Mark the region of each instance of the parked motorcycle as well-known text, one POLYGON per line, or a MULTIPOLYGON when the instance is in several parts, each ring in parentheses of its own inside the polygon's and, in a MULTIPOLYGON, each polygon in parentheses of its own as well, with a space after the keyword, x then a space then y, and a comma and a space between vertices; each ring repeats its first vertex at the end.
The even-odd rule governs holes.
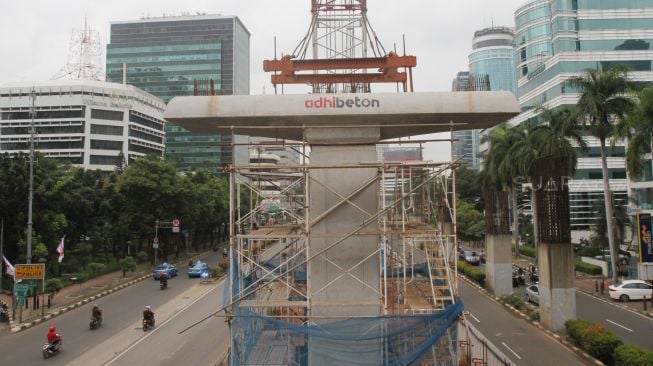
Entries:
POLYGON ((142 327, 143 331, 147 331, 149 328, 153 328, 155 324, 155 322, 154 318, 151 320, 143 319, 143 323, 142 327))
POLYGON ((7 304, 2 301, 0 301, 0 322, 9 322, 9 310, 7 304))
POLYGON ((101 326, 102 322, 102 318, 92 317, 91 316, 89 326, 90 330, 93 330, 101 326))
POLYGON ((59 352, 62 346, 62 339, 55 345, 50 344, 52 343, 45 343, 42 348, 42 353, 44 358, 46 359, 54 355, 59 352))

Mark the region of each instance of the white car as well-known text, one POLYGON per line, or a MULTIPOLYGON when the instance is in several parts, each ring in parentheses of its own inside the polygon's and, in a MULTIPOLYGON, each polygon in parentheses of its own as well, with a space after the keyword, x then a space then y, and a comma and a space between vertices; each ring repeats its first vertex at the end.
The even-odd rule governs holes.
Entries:
POLYGON ((621 283, 609 286, 609 296, 613 299, 625 302, 632 300, 637 300, 646 298, 650 299, 652 295, 652 286, 648 283, 642 280, 626 280, 621 283))
POLYGON ((526 293, 525 298, 526 302, 532 302, 536 304, 539 304, 539 289, 538 285, 531 285, 526 288, 526 293))

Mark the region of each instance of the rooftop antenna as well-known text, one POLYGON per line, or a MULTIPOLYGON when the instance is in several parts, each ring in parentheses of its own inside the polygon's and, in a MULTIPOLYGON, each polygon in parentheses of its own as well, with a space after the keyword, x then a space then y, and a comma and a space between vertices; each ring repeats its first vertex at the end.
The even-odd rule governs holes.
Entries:
POLYGON ((104 76, 104 72, 101 67, 102 61, 102 49, 99 34, 99 32, 89 28, 86 17, 85 16, 84 29, 80 30, 73 29, 71 37, 69 54, 67 64, 51 79, 60 79, 64 78, 79 79, 102 80, 104 76))

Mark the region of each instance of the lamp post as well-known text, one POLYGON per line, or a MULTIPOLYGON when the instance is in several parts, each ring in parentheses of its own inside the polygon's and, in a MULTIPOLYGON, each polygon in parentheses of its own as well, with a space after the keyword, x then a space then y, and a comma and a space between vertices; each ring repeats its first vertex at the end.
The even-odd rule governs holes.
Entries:
POLYGON ((33 195, 34 173, 34 150, 35 128, 34 121, 36 113, 35 108, 35 103, 36 93, 33 88, 30 93, 31 101, 30 116, 31 114, 30 133, 30 141, 29 148, 30 146, 29 165, 29 182, 28 205, 28 210, 27 237, 26 248, 27 246, 26 261, 27 264, 31 264, 32 254, 31 255, 32 237, 32 232, 33 222, 32 218, 33 214, 33 195))

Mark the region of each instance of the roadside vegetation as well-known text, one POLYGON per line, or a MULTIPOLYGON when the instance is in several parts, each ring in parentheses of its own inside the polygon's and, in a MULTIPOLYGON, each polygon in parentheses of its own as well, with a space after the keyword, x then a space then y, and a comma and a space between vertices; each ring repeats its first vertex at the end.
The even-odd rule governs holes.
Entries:
MULTIPOLYGON (((150 266, 154 260, 153 238, 157 235, 159 241, 158 260, 168 260, 188 250, 195 251, 216 245, 226 238, 228 225, 228 182, 209 169, 178 174, 171 163, 154 156, 141 157, 127 167, 119 162, 113 172, 94 171, 60 165, 55 161, 38 154, 34 172, 33 229, 32 242, 32 263, 45 263, 49 292, 53 293, 62 286, 115 271, 132 272, 140 262, 150 266), (175 218, 181 220, 181 233, 175 233, 169 228, 156 230, 155 222, 169 222, 175 218), (59 264, 57 248, 63 237, 65 252, 64 260, 59 264)), ((12 157, 0 154, 0 215, 4 221, 4 255, 13 264, 26 262, 26 229, 28 218, 28 196, 29 168, 26 155, 12 157)), ((9 289, 13 285, 9 276, 3 276, 2 288, 9 289)))

